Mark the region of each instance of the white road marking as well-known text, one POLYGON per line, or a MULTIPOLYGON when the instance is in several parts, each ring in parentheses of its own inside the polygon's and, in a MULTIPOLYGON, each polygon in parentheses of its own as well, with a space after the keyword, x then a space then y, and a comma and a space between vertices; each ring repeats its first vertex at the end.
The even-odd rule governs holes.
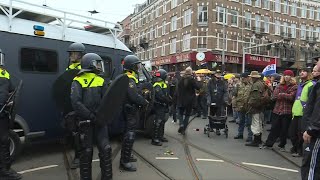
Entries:
POLYGON ((156 157, 157 160, 176 160, 180 158, 177 157, 156 157))
POLYGON ((260 164, 250 163, 242 162, 242 164, 247 165, 253 166, 262 167, 273 169, 276 169, 286 171, 294 172, 298 173, 299 171, 297 170, 285 168, 273 166, 260 164))
POLYGON ((209 159, 196 158, 197 161, 203 161, 216 162, 225 162, 223 160, 209 159))
POLYGON ((99 162, 101 160, 99 159, 94 159, 96 160, 92 160, 92 162, 99 162))
POLYGON ((18 172, 18 173, 22 174, 36 171, 41 170, 47 169, 51 168, 58 167, 58 165, 48 165, 50 166, 46 166, 30 169, 26 170, 18 172))

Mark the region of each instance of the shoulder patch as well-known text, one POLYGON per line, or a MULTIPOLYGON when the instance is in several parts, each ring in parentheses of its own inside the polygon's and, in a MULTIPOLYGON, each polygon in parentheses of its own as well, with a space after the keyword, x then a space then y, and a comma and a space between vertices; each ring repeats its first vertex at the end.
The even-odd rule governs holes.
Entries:
POLYGON ((134 87, 134 82, 132 81, 129 82, 129 87, 132 88, 134 87))

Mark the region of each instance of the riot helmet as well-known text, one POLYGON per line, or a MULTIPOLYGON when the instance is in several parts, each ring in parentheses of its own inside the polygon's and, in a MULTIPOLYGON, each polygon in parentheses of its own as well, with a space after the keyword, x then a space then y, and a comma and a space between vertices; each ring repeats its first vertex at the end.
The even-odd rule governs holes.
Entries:
POLYGON ((155 76, 156 74, 156 77, 161 78, 164 82, 167 78, 167 74, 168 75, 167 71, 164 70, 164 69, 160 69, 156 72, 155 76))
POLYGON ((97 54, 95 53, 88 53, 84 55, 81 60, 81 69, 80 73, 83 72, 93 72, 97 73, 104 72, 104 66, 102 58, 97 54))
POLYGON ((4 60, 4 54, 0 48, 0 66, 4 66, 4 62, 5 58, 4 60))
POLYGON ((79 61, 84 54, 85 50, 85 46, 81 43, 75 43, 77 42, 73 43, 69 46, 67 51, 69 52, 69 57, 71 62, 75 62, 79 61))
POLYGON ((138 57, 134 55, 128 55, 124 58, 123 62, 123 66, 124 70, 135 71, 133 72, 138 73, 139 69, 140 69, 141 63, 138 57))

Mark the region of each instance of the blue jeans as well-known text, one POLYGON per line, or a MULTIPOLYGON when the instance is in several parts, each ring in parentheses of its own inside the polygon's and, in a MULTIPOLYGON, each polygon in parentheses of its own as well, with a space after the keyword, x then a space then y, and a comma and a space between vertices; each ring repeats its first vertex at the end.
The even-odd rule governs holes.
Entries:
POLYGON ((250 115, 245 113, 246 112, 238 112, 238 115, 240 120, 239 122, 238 135, 243 135, 244 129, 246 126, 248 129, 248 138, 252 138, 253 134, 251 130, 251 119, 250 115))
POLYGON ((233 120, 237 120, 239 117, 239 113, 238 115, 239 112, 234 109, 236 108, 232 108, 233 110, 233 120))

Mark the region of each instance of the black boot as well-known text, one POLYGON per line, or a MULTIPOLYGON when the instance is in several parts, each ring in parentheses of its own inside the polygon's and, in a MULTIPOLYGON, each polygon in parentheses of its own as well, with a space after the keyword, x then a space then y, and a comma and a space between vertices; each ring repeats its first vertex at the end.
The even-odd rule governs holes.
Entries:
POLYGON ((259 146, 261 139, 261 135, 260 138, 260 142, 259 139, 259 135, 254 135, 254 140, 251 142, 244 145, 246 146, 255 147, 259 147, 259 146))
POLYGON ((70 169, 75 169, 79 168, 80 161, 79 156, 80 158, 80 152, 76 150, 75 149, 75 153, 74 158, 70 166, 70 169))
POLYGON ((161 123, 160 130, 160 138, 159 138, 161 142, 168 142, 168 139, 164 137, 164 135, 165 123, 161 123))
POLYGON ((111 146, 107 146, 103 151, 102 153, 99 153, 100 162, 101 174, 101 180, 112 180, 112 168, 111 151, 111 146))
POLYGON ((83 149, 80 154, 80 179, 83 180, 92 180, 92 163, 93 149, 91 148, 85 148, 87 149, 83 149))
POLYGON ((0 179, 9 180, 18 180, 22 179, 22 178, 21 174, 19 174, 15 171, 11 169, 11 161, 9 145, 10 147, 10 142, 8 139, 5 143, 4 141, 0 148, 0 179))
POLYGON ((137 158, 134 157, 132 153, 130 157, 130 162, 137 162, 137 158))
POLYGON ((131 154, 134 141, 135 135, 135 133, 133 132, 127 132, 123 141, 122 146, 121 152, 120 165, 120 169, 123 170, 132 172, 138 170, 134 166, 130 161, 131 154))
POLYGON ((161 121, 160 119, 156 119, 154 122, 154 128, 153 135, 151 143, 152 145, 161 146, 162 146, 162 142, 160 141, 161 133, 160 135, 161 131, 160 133, 161 129, 161 121))

